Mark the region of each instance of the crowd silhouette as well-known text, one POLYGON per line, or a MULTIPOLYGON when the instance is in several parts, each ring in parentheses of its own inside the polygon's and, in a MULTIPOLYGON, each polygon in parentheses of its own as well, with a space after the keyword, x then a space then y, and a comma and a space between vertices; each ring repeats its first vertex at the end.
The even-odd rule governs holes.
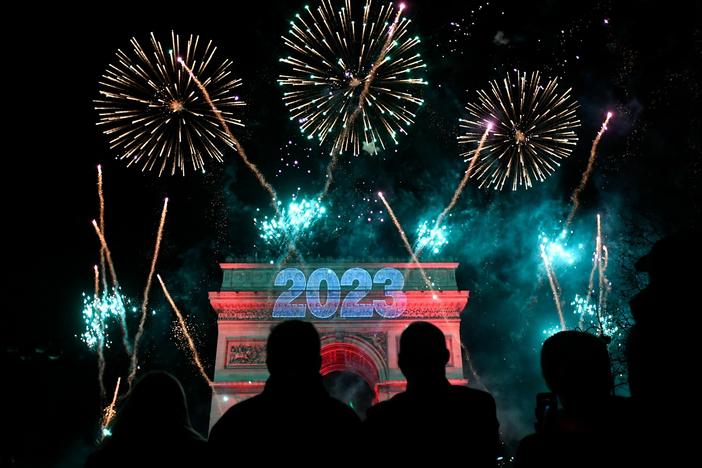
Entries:
MULTIPOLYGON (((261 394, 232 406, 210 430, 208 441, 191 427, 185 396, 181 384, 167 372, 150 372, 141 377, 122 400, 111 433, 85 462, 88 468, 128 466, 138 460, 138 466, 249 466, 281 461, 292 466, 424 464, 439 466, 448 462, 471 467, 494 467, 498 465, 499 427, 494 398, 487 392, 450 384, 444 371, 450 356, 442 330, 427 322, 413 322, 401 334, 398 363, 407 383, 406 390, 370 408, 363 423, 351 408, 328 395, 321 378, 321 341, 316 328, 309 322, 294 320, 280 322, 272 329, 267 342, 266 364, 270 375, 261 394)), ((649 284, 630 301, 634 322, 627 347, 631 398, 615 397, 608 348, 603 338, 580 331, 562 331, 545 340, 541 354, 542 375, 550 392, 537 394, 535 432, 521 440, 513 463, 518 467, 676 466, 678 457, 687 445, 686 413, 676 408, 676 389, 663 385, 661 372, 689 372, 685 340, 661 324, 660 315, 689 309, 689 300, 698 276, 678 267, 684 257, 699 266, 698 233, 684 233, 660 240, 635 266, 649 276, 649 284)))

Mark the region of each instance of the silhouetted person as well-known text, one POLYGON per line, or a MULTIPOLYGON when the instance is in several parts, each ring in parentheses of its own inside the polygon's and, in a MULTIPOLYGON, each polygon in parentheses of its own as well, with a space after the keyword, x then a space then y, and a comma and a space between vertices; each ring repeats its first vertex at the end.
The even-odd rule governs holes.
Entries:
POLYGON ((407 381, 406 391, 370 408, 364 425, 368 432, 366 438, 370 451, 375 454, 375 460, 389 466, 397 464, 415 464, 420 460, 431 460, 433 465, 479 467, 495 466, 499 442, 498 423, 494 399, 489 393, 461 386, 450 385, 446 377, 445 368, 449 358, 444 335, 436 326, 426 322, 414 322, 405 329, 400 338, 399 366, 407 381))
POLYGON ((629 466, 633 459, 632 441, 633 433, 631 406, 629 400, 613 396, 613 381, 607 345, 601 338, 588 333, 577 331, 565 331, 553 335, 544 342, 541 354, 542 373, 548 387, 557 397, 561 407, 554 402, 553 414, 549 414, 545 420, 539 421, 538 432, 523 439, 520 444, 516 458, 516 467, 564 467, 629 466))
POLYGON ((106 438, 101 446, 87 459, 86 468, 144 466, 193 467, 202 465, 206 455, 206 441, 191 425, 184 391, 178 380, 170 374, 162 371, 153 371, 142 376, 134 385, 116 414, 111 430, 112 435, 106 438))
POLYGON ((276 461, 287 466, 350 465, 361 440, 360 421, 352 409, 329 395, 324 387, 320 373, 321 359, 320 351, 321 347, 319 334, 311 323, 293 320, 282 322, 273 328, 267 341, 266 362, 270 376, 262 393, 231 407, 212 428, 209 440, 210 449, 215 466, 264 466, 276 461))
POLYGON ((691 350, 699 340, 699 329, 692 325, 699 309, 699 292, 702 281, 700 273, 702 266, 700 241, 702 234, 698 231, 685 231, 665 237, 654 244, 649 253, 640 259, 635 265, 637 270, 648 274, 648 285, 631 299, 630 306, 635 323, 630 332, 627 346, 630 393, 636 405, 641 426, 647 428, 642 434, 642 450, 646 457, 671 466, 689 462, 688 451, 693 443, 691 433, 687 428, 690 423, 689 407, 698 407, 697 386, 683 385, 698 366, 697 353, 691 350))

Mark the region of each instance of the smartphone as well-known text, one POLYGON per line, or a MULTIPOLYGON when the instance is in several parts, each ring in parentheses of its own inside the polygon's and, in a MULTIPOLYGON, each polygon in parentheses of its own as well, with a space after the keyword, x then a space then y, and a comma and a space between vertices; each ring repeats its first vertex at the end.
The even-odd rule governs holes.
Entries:
POLYGON ((536 432, 545 432, 555 427, 557 414, 558 414, 558 400, 556 394, 551 392, 543 392, 536 395, 536 404, 535 413, 536 421, 535 426, 536 432))

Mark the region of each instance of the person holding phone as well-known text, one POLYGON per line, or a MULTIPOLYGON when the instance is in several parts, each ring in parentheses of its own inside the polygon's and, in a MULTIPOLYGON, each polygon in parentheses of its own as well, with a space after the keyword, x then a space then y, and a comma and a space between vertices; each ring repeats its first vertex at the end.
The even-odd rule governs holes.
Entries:
POLYGON ((602 338, 581 331, 563 331, 547 339, 542 347, 541 360, 542 373, 551 393, 539 393, 537 397, 535 434, 528 436, 521 441, 515 461, 517 467, 582 467, 605 466, 630 466, 633 457, 632 446, 631 414, 628 399, 613 396, 613 381, 606 343, 602 338))

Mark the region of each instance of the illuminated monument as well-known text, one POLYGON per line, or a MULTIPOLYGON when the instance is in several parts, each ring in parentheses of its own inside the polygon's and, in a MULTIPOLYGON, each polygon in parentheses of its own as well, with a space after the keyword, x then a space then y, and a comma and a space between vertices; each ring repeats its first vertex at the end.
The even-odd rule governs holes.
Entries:
POLYGON ((330 262, 285 265, 282 270, 275 265, 264 263, 224 263, 220 265, 223 272, 221 291, 209 293, 210 302, 218 316, 218 334, 210 424, 214 423, 231 405, 261 392, 268 376, 265 364, 265 345, 271 326, 282 320, 296 318, 311 321, 319 331, 322 339, 322 375, 342 371, 355 373, 373 390, 375 400, 384 400, 403 390, 406 384, 396 361, 400 334, 409 323, 418 320, 431 321, 444 332, 451 357, 447 367, 447 376, 452 383, 465 384, 459 331, 460 315, 467 303, 469 291, 458 291, 455 276, 456 263, 423 263, 422 267, 433 284, 434 292, 428 289, 416 264, 395 262, 379 263, 330 262))

